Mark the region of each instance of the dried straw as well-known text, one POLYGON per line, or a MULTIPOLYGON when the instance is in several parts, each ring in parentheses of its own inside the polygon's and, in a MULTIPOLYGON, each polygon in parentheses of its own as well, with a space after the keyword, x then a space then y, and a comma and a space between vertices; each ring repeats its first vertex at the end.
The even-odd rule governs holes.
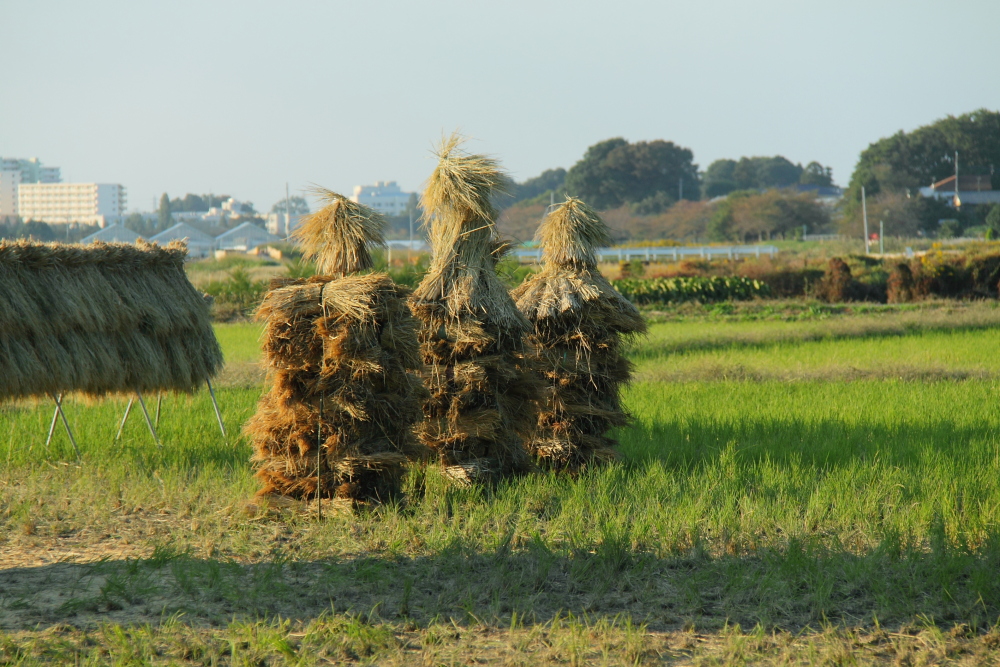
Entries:
POLYGON ((187 250, 179 241, 163 247, 141 241, 136 245, 94 243, 87 246, 0 241, 0 399, 80 391, 90 395, 171 390, 190 392, 205 384, 222 367, 222 354, 211 325, 208 304, 188 280, 182 266, 187 250))
POLYGON ((292 234, 302 247, 306 258, 315 261, 319 274, 332 276, 348 274, 371 269, 374 265, 371 250, 385 245, 384 233, 386 222, 382 215, 370 208, 354 202, 340 194, 321 188, 315 188, 314 193, 327 203, 323 208, 303 218, 299 227, 292 234))
POLYGON ((417 431, 422 441, 436 452, 443 463, 462 473, 466 479, 516 473, 531 469, 522 441, 534 421, 532 410, 537 393, 537 379, 523 367, 524 337, 530 327, 496 273, 496 265, 509 247, 497 235, 495 221, 497 213, 491 199, 507 180, 493 159, 460 151, 458 137, 454 135, 443 142, 438 152, 439 161, 422 196, 422 206, 430 221, 430 236, 433 258, 427 275, 416 289, 409 305, 422 324, 420 342, 426 371, 424 378, 431 397, 424 403, 424 422, 417 431))
MULTIPOLYGON (((426 450, 415 440, 414 425, 420 418, 420 403, 424 393, 419 375, 421 364, 415 323, 406 303, 410 290, 396 285, 386 273, 276 281, 258 311, 258 318, 266 322, 262 345, 272 385, 244 429, 255 445, 253 459, 262 488, 260 493, 307 497, 333 497, 355 501, 384 500, 397 494, 407 461, 425 457, 426 450)), ((313 240, 310 252, 327 270, 354 271, 371 266, 370 247, 383 237, 384 221, 376 212, 330 193, 331 204, 310 219, 305 235, 313 240)))
POLYGON ((533 347, 532 360, 543 377, 546 385, 539 404, 537 423, 528 443, 528 449, 544 466, 575 472, 591 461, 606 460, 615 456, 615 441, 605 435, 608 429, 628 424, 628 416, 620 401, 620 390, 631 378, 631 365, 623 354, 623 347, 633 337, 645 332, 647 326, 635 306, 619 294, 596 268, 595 248, 607 242, 608 229, 596 213, 579 199, 569 198, 545 218, 537 234, 543 245, 544 264, 541 271, 528 279, 512 292, 518 308, 534 325, 529 340, 533 347))

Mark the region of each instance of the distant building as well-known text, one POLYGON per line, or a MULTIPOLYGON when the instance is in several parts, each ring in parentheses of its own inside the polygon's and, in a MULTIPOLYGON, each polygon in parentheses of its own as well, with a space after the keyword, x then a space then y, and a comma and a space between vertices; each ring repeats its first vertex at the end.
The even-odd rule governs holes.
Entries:
POLYGON ((80 244, 88 244, 97 241, 108 243, 134 243, 138 240, 143 238, 141 235, 119 224, 113 224, 81 239, 80 244))
MULTIPOLYGON (((958 181, 958 195, 961 205, 995 204, 1000 202, 1000 190, 992 190, 991 175, 964 175, 960 174, 958 181)), ((919 192, 923 196, 948 201, 954 205, 955 191, 955 176, 953 175, 932 184, 928 187, 921 188, 919 192)))
POLYGON ((252 250, 258 246, 281 241, 282 239, 249 222, 245 222, 215 238, 217 250, 231 250, 245 252, 252 250))
POLYGON ((10 170, 19 171, 21 175, 20 182, 25 183, 58 183, 62 181, 59 167, 46 167, 36 158, 0 158, 0 170, 6 171, 10 170))
POLYGON ((185 223, 178 223, 168 229, 153 236, 149 240, 163 245, 176 240, 186 240, 188 249, 188 256, 192 258, 210 257, 216 248, 216 240, 209 235, 185 223))
POLYGON ((0 218, 18 215, 18 190, 21 180, 21 171, 13 169, 4 169, 0 171, 0 218))
POLYGON ((282 238, 287 238, 298 226, 301 220, 305 216, 294 214, 287 218, 285 213, 270 213, 265 216, 265 225, 268 232, 282 238))
POLYGON ((411 198, 411 193, 403 192, 395 181, 376 181, 375 185, 355 186, 351 201, 365 205, 387 216, 398 216, 405 215, 411 198))
POLYGON ((31 220, 61 224, 70 223, 97 224, 103 227, 121 220, 126 204, 125 188, 119 184, 75 183, 22 183, 18 187, 18 211, 21 218, 26 221, 31 220))

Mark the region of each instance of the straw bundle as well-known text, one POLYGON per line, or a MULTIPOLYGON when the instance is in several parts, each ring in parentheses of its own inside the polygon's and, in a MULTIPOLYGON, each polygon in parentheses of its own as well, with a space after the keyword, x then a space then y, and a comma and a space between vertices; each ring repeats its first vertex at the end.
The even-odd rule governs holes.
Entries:
POLYGON ((20 242, 0 242, 0 399, 80 391, 91 395, 164 390, 193 391, 215 375, 222 365, 222 355, 210 322, 208 305, 187 278, 182 265, 187 251, 181 242, 162 247, 140 241, 137 245, 95 243, 87 246, 20 242))
MULTIPOLYGON (((262 494, 274 493, 298 497, 338 497, 357 501, 387 499, 397 493, 406 462, 423 454, 412 430, 420 415, 420 359, 415 323, 405 301, 410 291, 396 285, 386 273, 359 275, 323 276, 306 280, 276 281, 260 306, 258 317, 266 322, 263 349, 272 385, 245 428, 254 443, 254 460, 262 494)), ((324 190, 328 205, 303 222, 301 235, 308 256, 316 258, 318 265, 342 274, 371 267, 371 247, 383 243, 384 220, 377 213, 324 190)))
POLYGON ((416 289, 409 305, 421 323, 420 344, 426 370, 423 378, 431 396, 424 403, 424 420, 417 432, 422 441, 436 452, 452 477, 465 481, 526 471, 532 466, 521 442, 534 423, 533 405, 538 391, 537 379, 523 368, 524 337, 530 327, 496 273, 496 264, 508 248, 498 237, 494 223, 497 212, 491 200, 505 179, 496 162, 486 156, 465 154, 458 149, 458 137, 452 136, 439 148, 439 162, 422 197, 423 210, 430 216, 430 239, 433 257, 428 273, 416 289))
POLYGON ((620 388, 630 380, 631 364, 623 355, 623 343, 646 330, 645 323, 635 306, 619 294, 597 269, 594 249, 610 241, 607 227, 597 214, 579 199, 569 198, 545 217, 538 234, 543 249, 544 263, 542 270, 513 291, 513 296, 519 309, 534 326, 528 340, 533 344, 533 359, 545 379, 545 388, 539 406, 537 425, 529 441, 528 450, 544 464, 555 469, 576 471, 590 461, 614 458, 616 442, 604 434, 612 427, 626 425, 628 417, 620 401, 620 388))

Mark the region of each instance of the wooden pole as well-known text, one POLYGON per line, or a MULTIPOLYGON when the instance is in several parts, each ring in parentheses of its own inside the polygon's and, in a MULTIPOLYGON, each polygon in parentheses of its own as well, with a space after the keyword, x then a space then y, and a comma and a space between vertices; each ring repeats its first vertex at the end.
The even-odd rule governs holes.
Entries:
POLYGON ((149 429, 156 443, 161 448, 162 444, 156 432, 153 424, 146 407, 141 393, 137 391, 136 394, 146 422, 149 429))
POLYGON ((115 441, 119 440, 121 436, 129 414, 134 402, 134 397, 130 396, 125 412, 116 436, 115 441))
POLYGON ((154 426, 158 427, 161 410, 162 397, 162 393, 159 393, 157 399, 157 403, 154 422, 154 426))
POLYGON ((319 417, 317 427, 317 488, 316 492, 317 504, 317 516, 318 520, 322 519, 321 495, 322 483, 321 473, 322 451, 322 425, 324 406, 324 400, 325 396, 321 393, 319 407, 319 417))
MULTIPOLYGON (((45 444, 46 450, 49 450, 50 443, 53 437, 55 428, 57 423, 59 411, 57 406, 54 410, 53 415, 45 444)), ((29 447, 29 454, 31 450, 31 447, 29 447)))
POLYGON ((220 411, 210 380, 206 377, 206 382, 209 390, 214 409, 215 414, 223 436, 227 437, 220 411))

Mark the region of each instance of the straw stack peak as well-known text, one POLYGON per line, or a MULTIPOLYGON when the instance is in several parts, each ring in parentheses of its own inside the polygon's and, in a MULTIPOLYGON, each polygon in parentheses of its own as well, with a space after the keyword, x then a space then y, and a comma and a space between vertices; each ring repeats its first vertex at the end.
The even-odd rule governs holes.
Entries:
POLYGON ((509 180, 495 159, 485 155, 468 153, 461 149, 462 137, 456 133, 442 141, 436 152, 438 163, 427 184, 421 198, 421 206, 435 221, 446 222, 455 225, 477 221, 490 228, 496 216, 496 210, 492 200, 495 193, 504 191, 509 180))
POLYGON ((554 208, 545 218, 539 228, 537 238, 541 243, 546 263, 583 268, 596 268, 595 249, 611 242, 611 238, 608 227, 593 209, 581 200, 574 197, 567 197, 566 201, 554 208))
POLYGON ((367 270, 374 266, 372 249, 386 244, 384 236, 387 223, 382 215, 370 208, 355 202, 340 194, 323 188, 315 188, 313 192, 326 204, 319 210, 305 217, 293 234, 303 248, 305 257, 315 261, 320 275, 342 275, 367 270))

